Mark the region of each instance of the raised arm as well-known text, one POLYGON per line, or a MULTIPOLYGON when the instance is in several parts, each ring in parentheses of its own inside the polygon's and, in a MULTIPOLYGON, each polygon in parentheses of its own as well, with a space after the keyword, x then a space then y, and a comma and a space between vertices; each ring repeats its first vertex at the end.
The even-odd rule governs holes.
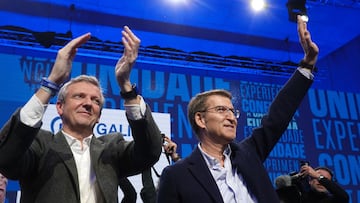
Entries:
POLYGON ((299 39, 301 45, 303 49, 304 53, 303 63, 312 66, 314 66, 317 60, 319 49, 317 45, 312 41, 310 32, 307 29, 307 24, 305 21, 304 22, 300 16, 297 16, 297 27, 299 39))
POLYGON ((69 78, 72 68, 72 64, 77 52, 77 50, 81 45, 85 43, 90 39, 91 35, 90 33, 86 33, 72 40, 59 50, 53 67, 50 74, 47 79, 47 85, 45 86, 50 86, 50 88, 45 87, 40 88, 36 93, 36 95, 40 100, 43 104, 47 104, 53 95, 52 93, 56 90, 51 88, 57 88, 64 82, 69 78))
MULTIPOLYGON (((118 61, 115 67, 115 73, 117 81, 122 93, 127 93, 132 91, 133 89, 130 79, 130 74, 138 55, 138 50, 141 42, 139 38, 132 32, 128 26, 124 26, 124 30, 122 32, 122 42, 124 46, 124 51, 122 56, 118 61)), ((135 97, 133 98, 128 98, 130 99, 125 98, 125 104, 138 104, 140 103, 140 99, 139 97, 135 97)))

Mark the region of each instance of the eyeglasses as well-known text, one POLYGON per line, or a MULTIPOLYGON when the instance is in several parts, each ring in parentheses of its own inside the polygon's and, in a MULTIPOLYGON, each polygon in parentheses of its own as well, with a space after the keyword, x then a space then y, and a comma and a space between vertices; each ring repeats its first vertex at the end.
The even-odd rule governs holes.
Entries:
POLYGON ((240 112, 240 111, 235 109, 224 106, 214 106, 216 107, 209 108, 205 110, 199 112, 213 112, 221 114, 226 114, 230 112, 237 118, 239 118, 241 113, 240 112), (215 111, 210 111, 213 110, 215 111))

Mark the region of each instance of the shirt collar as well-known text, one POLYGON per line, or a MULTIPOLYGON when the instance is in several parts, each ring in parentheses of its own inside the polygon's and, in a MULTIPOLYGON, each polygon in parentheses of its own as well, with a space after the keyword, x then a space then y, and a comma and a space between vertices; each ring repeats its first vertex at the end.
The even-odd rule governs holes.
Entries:
MULTIPOLYGON (((80 142, 81 141, 77 139, 62 130, 62 134, 63 133, 66 140, 70 147, 72 147, 76 142, 80 142)), ((90 145, 90 143, 93 136, 93 134, 92 134, 87 137, 83 139, 82 144, 87 146, 88 148, 90 145)))
MULTIPOLYGON (((203 150, 200 143, 198 143, 198 147, 205 160, 205 161, 210 169, 216 168, 221 166, 220 165, 219 161, 215 158, 209 155, 205 152, 203 150)), ((230 157, 231 153, 232 152, 229 144, 228 144, 223 153, 226 159, 230 157)))

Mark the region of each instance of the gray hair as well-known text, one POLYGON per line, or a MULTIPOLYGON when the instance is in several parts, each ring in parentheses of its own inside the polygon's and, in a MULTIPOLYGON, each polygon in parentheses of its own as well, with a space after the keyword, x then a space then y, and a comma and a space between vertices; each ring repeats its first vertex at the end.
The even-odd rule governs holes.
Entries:
POLYGON ((104 104, 105 99, 103 94, 103 90, 98 79, 97 78, 93 76, 84 75, 80 75, 74 78, 73 78, 64 84, 61 88, 58 94, 57 101, 58 102, 63 103, 67 94, 68 87, 73 84, 81 82, 85 82, 90 83, 96 86, 100 89, 101 94, 100 103, 100 107, 102 108, 104 104))

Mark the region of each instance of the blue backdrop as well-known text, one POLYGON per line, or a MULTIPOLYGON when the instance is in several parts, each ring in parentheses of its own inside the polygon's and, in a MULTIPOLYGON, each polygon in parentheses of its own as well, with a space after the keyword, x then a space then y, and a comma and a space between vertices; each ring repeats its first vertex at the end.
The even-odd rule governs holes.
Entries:
MULTIPOLYGON (((269 173, 269 177, 273 180, 279 175, 299 170, 299 160, 308 160, 312 166, 323 165, 329 166, 335 172, 338 183, 346 189, 352 198, 352 202, 359 202, 360 160, 359 152, 360 146, 359 136, 360 132, 360 93, 356 92, 319 88, 313 88, 309 92, 280 141, 264 164, 269 173)), ((199 92, 215 88, 222 88, 230 90, 234 97, 234 104, 236 108, 240 109, 242 114, 239 120, 237 140, 241 140, 250 134, 252 128, 258 126, 262 115, 266 112, 269 105, 281 86, 286 82, 286 78, 227 71, 208 67, 201 69, 186 67, 176 68, 170 64, 160 64, 145 62, 140 59, 136 64, 131 76, 131 80, 136 83, 140 92, 155 112, 171 113, 171 125, 172 137, 179 145, 178 149, 183 158, 191 152, 197 141, 186 118, 186 108, 191 97, 199 92)), ((1 85, 0 90, 0 124, 2 125, 16 108, 24 104, 37 89, 41 79, 49 74, 56 53, 50 52, 3 48, 0 57, 3 66, 0 76, 1 85)), ((105 90, 106 102, 106 108, 122 108, 122 103, 116 81, 114 77, 114 66, 117 58, 102 58, 87 54, 80 51, 73 66, 72 76, 83 74, 94 75, 99 78, 105 90)), ((9 192, 18 190, 18 184, 12 180, 8 188, 9 192)), ((8 198, 15 198, 13 193, 8 198)))

